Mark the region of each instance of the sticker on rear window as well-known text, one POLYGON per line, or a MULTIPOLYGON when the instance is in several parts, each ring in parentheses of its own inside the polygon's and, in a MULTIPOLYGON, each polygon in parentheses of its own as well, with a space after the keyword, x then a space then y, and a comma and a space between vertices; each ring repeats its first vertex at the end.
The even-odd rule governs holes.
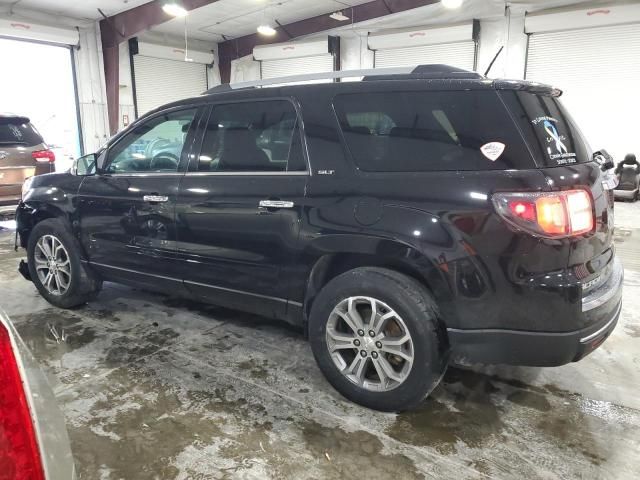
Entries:
POLYGON ((9 129, 14 136, 16 140, 21 140, 23 135, 22 131, 17 126, 10 124, 9 125, 9 129))
POLYGON ((481 146, 480 149, 483 155, 487 158, 492 161, 496 161, 500 157, 504 151, 506 146, 500 142, 490 142, 481 146))
POLYGON ((542 130, 542 135, 545 139, 547 144, 546 148, 549 159, 556 161, 557 165, 562 165, 577 163, 577 156, 575 152, 569 152, 566 144, 567 140, 566 136, 558 130, 558 120, 549 116, 541 116, 532 120, 532 124, 542 130))

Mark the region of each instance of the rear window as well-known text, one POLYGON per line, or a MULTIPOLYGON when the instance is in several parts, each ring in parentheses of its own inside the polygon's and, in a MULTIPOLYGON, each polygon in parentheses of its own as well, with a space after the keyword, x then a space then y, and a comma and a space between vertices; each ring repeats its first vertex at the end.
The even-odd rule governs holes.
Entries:
POLYGON ((558 98, 524 91, 502 91, 503 98, 516 119, 530 148, 534 153, 536 160, 541 167, 551 167, 575 164, 591 161, 590 147, 577 126, 558 98))
POLYGON ((0 118, 0 145, 34 146, 43 142, 42 137, 28 121, 24 122, 20 118, 16 119, 0 118))
POLYGON ((360 170, 372 172, 401 172, 516 169, 531 168, 535 166, 521 136, 495 91, 421 91, 417 92, 387 92, 338 95, 333 102, 347 146, 355 162, 360 170))

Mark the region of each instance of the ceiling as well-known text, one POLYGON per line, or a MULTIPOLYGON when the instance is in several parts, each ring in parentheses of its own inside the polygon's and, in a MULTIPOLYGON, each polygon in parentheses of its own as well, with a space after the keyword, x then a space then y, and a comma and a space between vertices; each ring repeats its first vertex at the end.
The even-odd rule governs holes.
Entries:
POLYGON ((12 5, 16 8, 37 11, 46 12, 51 14, 80 19, 87 19, 96 20, 102 18, 97 9, 101 9, 106 15, 112 15, 141 5, 151 0, 0 0, 0 4, 3 12, 12 5))
MULTIPOLYGON (((328 14, 341 10, 348 16, 348 11, 351 6, 367 3, 372 0, 220 0, 216 2, 192 11, 187 18, 187 30, 189 37, 201 40, 216 42, 224 41, 223 35, 228 38, 232 38, 254 33, 258 25, 267 23, 275 27, 275 19, 282 24, 286 24, 323 14, 328 14)), ((176 36, 184 36, 185 19, 177 18, 153 28, 151 31, 176 36)))
MULTIPOLYGON (((350 16, 350 7, 366 3, 372 0, 220 0, 190 12, 186 19, 186 27, 189 39, 210 44, 254 33, 258 25, 266 23, 276 27, 275 20, 284 25, 301 20, 342 10, 345 15, 350 16)), ((505 2, 509 4, 513 11, 532 11, 575 4, 602 4, 608 0, 593 0, 588 2, 577 0, 466 0, 462 9, 448 10, 437 3, 353 25, 348 20, 333 31, 342 35, 355 34, 383 29, 456 23, 474 18, 484 19, 504 15, 505 2)), ((97 9, 101 9, 106 15, 112 15, 146 3, 151 0, 0 0, 0 14, 4 14, 12 9, 36 12, 42 16, 51 15, 53 22, 71 19, 98 20, 102 18, 97 9)), ((147 34, 168 40, 180 41, 185 35, 185 18, 176 18, 150 29, 147 34)))

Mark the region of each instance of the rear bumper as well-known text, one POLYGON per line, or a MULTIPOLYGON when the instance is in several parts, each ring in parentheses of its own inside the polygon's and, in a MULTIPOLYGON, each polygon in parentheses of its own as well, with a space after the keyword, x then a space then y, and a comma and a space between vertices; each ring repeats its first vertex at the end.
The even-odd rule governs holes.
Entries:
POLYGON ((614 258, 612 273, 606 281, 596 289, 583 297, 581 307, 582 311, 581 316, 590 320, 588 326, 577 330, 562 332, 529 331, 500 329, 447 329, 453 359, 462 362, 535 366, 557 366, 580 360, 600 346, 608 337, 614 329, 620 316, 623 276, 623 269, 618 259, 614 258))
POLYGON ((615 327, 621 310, 620 302, 614 316, 600 323, 581 330, 560 333, 552 332, 533 332, 498 330, 486 330, 464 331, 452 329, 448 330, 449 339, 453 350, 452 354, 454 359, 458 361, 477 363, 535 366, 557 366, 580 360, 600 346, 608 337, 615 327))

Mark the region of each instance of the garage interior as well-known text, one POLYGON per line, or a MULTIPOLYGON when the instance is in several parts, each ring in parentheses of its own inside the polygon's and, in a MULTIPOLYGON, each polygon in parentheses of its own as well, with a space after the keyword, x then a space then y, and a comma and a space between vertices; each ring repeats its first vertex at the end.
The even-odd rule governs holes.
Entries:
MULTIPOLYGON (((344 400, 320 375, 303 332, 269 319, 108 283, 97 300, 78 310, 52 308, 17 271, 25 251, 14 251, 15 223, 8 217, 0 222, 0 303, 47 374, 66 420, 79 479, 330 478, 637 478, 640 464, 640 308, 640 203, 615 202, 615 246, 625 270, 622 312, 616 330, 604 345, 579 363, 550 368, 467 365, 451 365, 440 385, 417 410, 399 414, 377 413, 344 400)), ((97 151, 110 137, 161 104, 200 94, 216 85, 316 73, 443 63, 498 78, 526 79, 559 86, 564 92, 562 99, 594 149, 606 148, 618 164, 628 153, 640 154, 636 117, 640 107, 640 2, 445 0, 183 0, 179 12, 167 13, 163 0, 0 0, 0 110, 28 116, 56 154, 56 171, 68 170, 74 158, 97 151)))

